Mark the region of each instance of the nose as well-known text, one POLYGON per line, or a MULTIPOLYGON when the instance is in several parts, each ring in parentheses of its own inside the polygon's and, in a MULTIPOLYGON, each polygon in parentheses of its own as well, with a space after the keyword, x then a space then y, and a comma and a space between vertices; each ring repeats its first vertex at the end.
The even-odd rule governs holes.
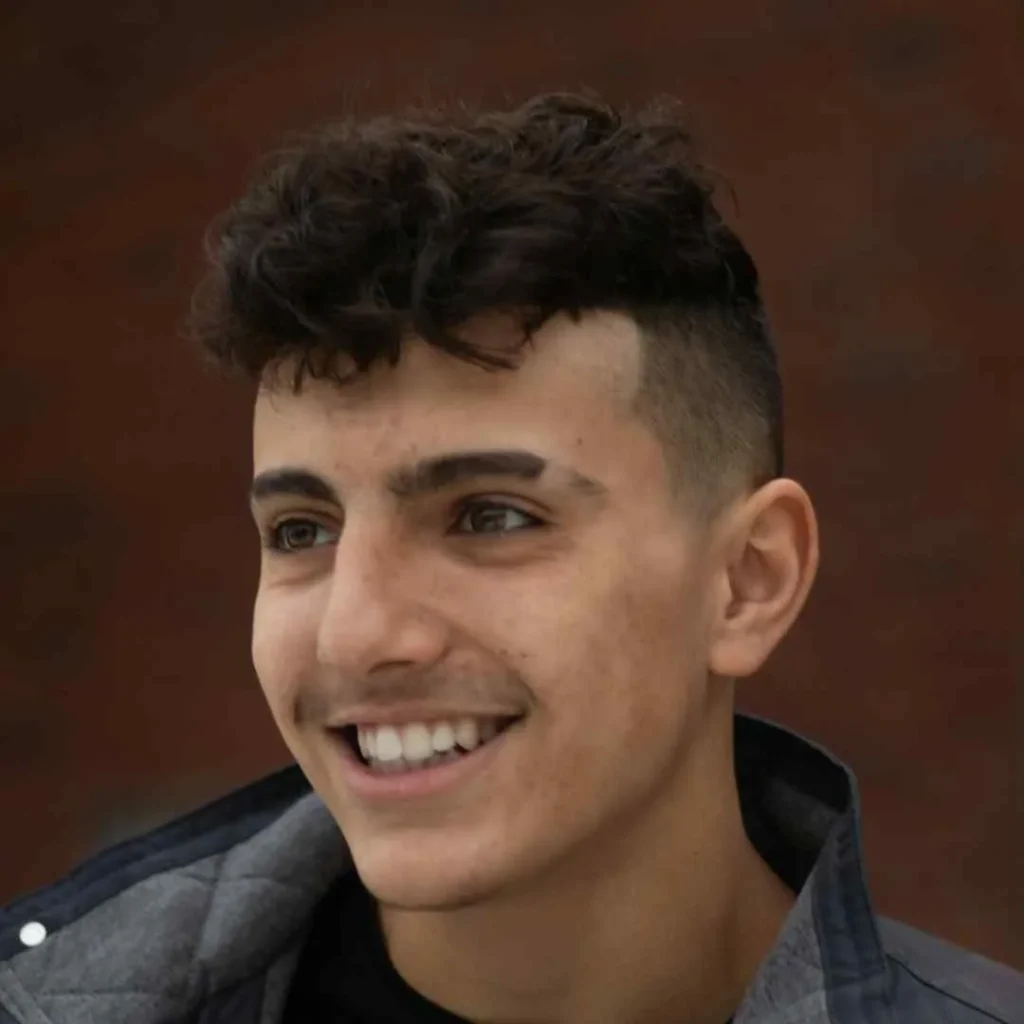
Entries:
POLYGON ((338 545, 333 573, 317 634, 317 653, 320 664, 337 671, 342 676, 364 678, 386 669, 426 667, 442 659, 449 646, 450 628, 443 616, 429 604, 429 586, 417 585, 414 571, 400 555, 366 543, 357 546, 352 540, 338 545))

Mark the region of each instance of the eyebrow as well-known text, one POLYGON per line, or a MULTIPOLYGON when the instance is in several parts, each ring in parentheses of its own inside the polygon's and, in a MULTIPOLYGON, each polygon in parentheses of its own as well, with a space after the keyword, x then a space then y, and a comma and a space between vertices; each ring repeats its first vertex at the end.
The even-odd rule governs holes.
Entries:
MULTIPOLYGON (((572 489, 591 497, 604 496, 608 491, 601 483, 574 470, 561 467, 532 452, 515 450, 460 452, 436 456, 393 471, 387 476, 387 489, 396 497, 404 501, 436 492, 479 477, 507 477, 524 480, 536 480, 549 470, 563 476, 572 489)), ((253 480, 250 489, 250 502, 255 504, 274 496, 302 497, 341 505, 338 492, 326 479, 311 471, 296 466, 261 471, 253 480)))

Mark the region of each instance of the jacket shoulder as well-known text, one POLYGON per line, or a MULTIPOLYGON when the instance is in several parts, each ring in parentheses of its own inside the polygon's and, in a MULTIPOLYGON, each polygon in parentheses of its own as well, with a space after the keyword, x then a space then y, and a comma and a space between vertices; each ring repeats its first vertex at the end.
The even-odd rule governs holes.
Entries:
POLYGON ((296 766, 291 765, 139 836, 134 836, 92 855, 60 879, 21 896, 0 909, 0 966, 26 949, 19 932, 27 922, 45 922, 46 932, 52 935, 144 881, 170 876, 210 857, 224 853, 267 827, 310 790, 307 781, 296 766))
POLYGON ((948 1021, 953 1024, 1024 1024, 1024 974, 1007 965, 989 959, 898 921, 882 917, 878 920, 882 942, 892 972, 898 1020, 921 1021, 948 1021))

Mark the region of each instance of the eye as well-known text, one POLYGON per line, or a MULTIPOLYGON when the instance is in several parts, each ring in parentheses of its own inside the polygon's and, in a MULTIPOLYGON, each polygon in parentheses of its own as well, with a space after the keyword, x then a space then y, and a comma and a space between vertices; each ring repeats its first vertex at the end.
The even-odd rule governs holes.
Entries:
POLYGON ((463 505, 461 513, 454 526, 454 532, 471 535, 484 534, 496 534, 500 535, 543 526, 542 520, 515 507, 497 502, 483 501, 474 501, 463 505))
POLYGON ((317 546, 317 531, 330 533, 329 529, 315 520, 296 518, 283 520, 271 527, 265 534, 264 544, 267 549, 284 554, 293 554, 317 546))

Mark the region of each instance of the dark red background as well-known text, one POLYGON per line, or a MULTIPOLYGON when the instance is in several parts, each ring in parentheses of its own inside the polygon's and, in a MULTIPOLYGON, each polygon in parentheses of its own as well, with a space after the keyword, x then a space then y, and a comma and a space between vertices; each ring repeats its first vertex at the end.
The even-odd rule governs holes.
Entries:
POLYGON ((2 14, 0 212, 3 277, 3 427, 0 754, 0 902, 52 878, 88 852, 250 779, 286 760, 248 662, 249 611, 257 570, 257 541, 243 498, 249 472, 249 392, 206 378, 179 334, 206 222, 233 197, 250 162, 290 131, 353 109, 367 113, 437 98, 518 99, 542 88, 592 86, 621 101, 666 91, 686 100, 705 153, 735 186, 733 217, 762 267, 787 381, 790 470, 815 496, 823 532, 823 565, 808 610, 767 671, 743 687, 743 704, 815 736, 853 765, 862 782, 869 875, 878 909, 1022 967, 1019 730, 1014 642, 1020 626, 1021 463, 1018 458, 1021 329, 1024 35, 1019 3, 909 2, 558 2, 329 3, 325 0, 20 2, 2 14))

